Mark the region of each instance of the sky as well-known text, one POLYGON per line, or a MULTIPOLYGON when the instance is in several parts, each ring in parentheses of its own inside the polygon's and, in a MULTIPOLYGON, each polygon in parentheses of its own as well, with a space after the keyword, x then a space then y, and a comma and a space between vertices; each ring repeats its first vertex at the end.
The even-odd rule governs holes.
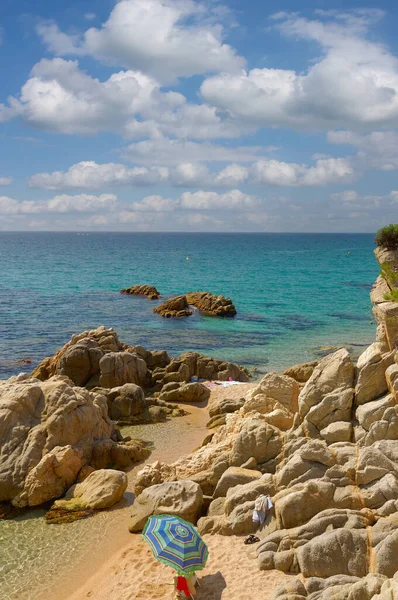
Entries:
POLYGON ((0 231, 47 231, 372 232, 398 218, 398 7, 393 0, 366 1, 312 0, 126 0, 0 0, 0 231))

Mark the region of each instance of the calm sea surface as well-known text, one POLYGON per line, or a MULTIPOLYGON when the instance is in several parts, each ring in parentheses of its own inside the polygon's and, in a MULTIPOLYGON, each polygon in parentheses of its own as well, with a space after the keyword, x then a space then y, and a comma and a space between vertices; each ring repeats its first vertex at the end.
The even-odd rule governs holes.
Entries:
POLYGON ((256 234, 68 233, 0 233, 0 378, 6 378, 24 369, 12 361, 28 358, 35 364, 58 349, 75 333, 102 325, 115 328, 123 342, 152 349, 165 349, 175 356, 184 351, 193 350, 258 368, 261 372, 314 358, 323 346, 349 345, 357 355, 364 344, 373 340, 375 327, 372 320, 369 292, 378 270, 373 253, 373 236, 369 234, 256 234), (197 290, 206 290, 231 297, 239 314, 233 319, 216 319, 195 314, 183 320, 165 320, 151 312, 156 303, 146 299, 121 295, 119 289, 138 283, 154 284, 164 296, 197 290))

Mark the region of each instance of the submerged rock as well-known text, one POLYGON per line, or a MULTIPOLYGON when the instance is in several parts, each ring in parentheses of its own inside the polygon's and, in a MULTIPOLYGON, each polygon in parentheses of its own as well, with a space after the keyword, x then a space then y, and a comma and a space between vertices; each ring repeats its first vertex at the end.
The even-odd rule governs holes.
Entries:
POLYGON ((129 288, 122 289, 120 293, 124 294, 135 295, 146 296, 147 298, 152 300, 160 298, 160 294, 155 286, 150 286, 145 284, 140 286, 139 284, 132 286, 129 288))

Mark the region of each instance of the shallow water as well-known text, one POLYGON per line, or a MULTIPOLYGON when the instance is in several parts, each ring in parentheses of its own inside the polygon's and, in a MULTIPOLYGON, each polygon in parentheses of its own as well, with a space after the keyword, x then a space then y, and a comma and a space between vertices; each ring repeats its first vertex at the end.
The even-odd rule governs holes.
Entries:
POLYGON ((373 252, 373 236, 366 234, 216 234, 24 233, 0 233, 0 262, 3 268, 0 284, 0 379, 31 368, 11 362, 25 358, 32 359, 32 367, 44 357, 52 354, 77 332, 103 325, 115 328, 122 340, 133 345, 139 344, 150 349, 166 349, 173 357, 184 351, 193 350, 247 365, 257 365, 262 372, 314 358, 314 350, 325 345, 343 345, 358 342, 368 343, 374 339, 369 292, 378 272, 373 252), (151 311, 158 302, 119 294, 119 290, 135 283, 154 283, 164 296, 200 289, 223 294, 233 299, 239 315, 232 319, 216 319, 195 314, 191 317, 179 320, 163 319, 151 311))
MULTIPOLYGON (((129 508, 133 501, 132 486, 136 472, 142 465, 128 473, 129 481, 128 491, 125 495, 125 500, 112 510, 101 512, 87 519, 64 525, 47 525, 43 517, 45 512, 41 509, 30 510, 22 517, 7 521, 0 521, 0 600, 66 600, 73 591, 119 548, 130 541, 127 526, 129 508)), ((157 460, 172 462, 181 456, 189 453, 199 446, 207 433, 205 425, 208 419, 206 411, 195 407, 186 407, 190 414, 184 417, 172 419, 166 423, 123 428, 123 434, 153 442, 153 451, 147 462, 151 463, 157 460)))

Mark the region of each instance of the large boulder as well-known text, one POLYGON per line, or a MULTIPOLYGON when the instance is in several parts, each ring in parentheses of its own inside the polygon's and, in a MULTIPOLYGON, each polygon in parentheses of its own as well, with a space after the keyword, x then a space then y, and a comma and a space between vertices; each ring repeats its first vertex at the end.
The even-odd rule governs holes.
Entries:
POLYGON ((223 474, 220 479, 214 492, 214 498, 225 497, 229 489, 238 485, 242 485, 259 479, 263 476, 260 471, 242 468, 243 467, 229 467, 223 474))
POLYGON ((282 445, 282 438, 279 430, 270 425, 264 420, 255 418, 245 421, 233 444, 231 455, 231 465, 236 466, 240 466, 252 457, 260 464, 268 461, 276 457, 280 452, 282 445))
POLYGON ((204 402, 210 397, 210 389, 201 383, 195 382, 180 385, 171 383, 164 386, 159 397, 162 401, 178 403, 183 402, 199 403, 204 402))
POLYGON ((357 379, 355 389, 355 401, 356 405, 361 405, 381 397, 387 390, 386 369, 394 363, 394 352, 389 352, 382 355, 380 344, 374 343, 366 349, 364 353, 359 358, 357 364, 357 379))
POLYGON ((146 488, 135 500, 133 505, 128 527, 130 532, 138 532, 142 530, 149 516, 159 514, 169 514, 179 516, 192 523, 196 523, 200 515, 203 502, 203 494, 201 488, 197 483, 187 480, 168 482, 146 488))
POLYGON ((192 315, 193 311, 189 306, 186 296, 182 295, 167 300, 158 306, 153 309, 153 313, 154 312, 166 318, 180 318, 192 315))
POLYGON ((142 388, 135 384, 131 383, 127 383, 109 390, 104 390, 107 400, 109 414, 110 418, 116 421, 126 423, 137 423, 149 421, 148 406, 146 402, 142 388))
POLYGON ((315 368, 313 373, 301 391, 299 397, 299 407, 300 415, 304 420, 307 432, 311 435, 315 435, 332 423, 340 421, 349 421, 351 417, 351 411, 354 395, 354 383, 355 369, 347 349, 341 349, 336 352, 323 358, 315 368))
POLYGON ((76 481, 79 471, 87 465, 97 468, 103 468, 111 464, 124 468, 147 456, 149 452, 143 445, 135 442, 120 444, 114 441, 114 427, 108 416, 107 402, 104 396, 73 385, 72 381, 62 376, 55 376, 44 382, 25 376, 19 376, 0 383, 0 501, 9 501, 18 506, 32 506, 60 497, 76 481))
POLYGON ((297 382, 292 378, 285 375, 279 375, 275 373, 269 373, 264 377, 256 388, 249 392, 242 410, 244 415, 251 412, 256 412, 267 415, 267 422, 283 430, 289 429, 293 425, 294 418, 298 411, 298 405, 299 387, 297 382))
POLYGON ((317 366, 319 361, 310 361, 312 362, 301 363, 293 366, 284 371, 284 375, 286 375, 294 379, 301 384, 306 383, 311 376, 313 372, 315 367, 317 366))
POLYGON ((101 387, 110 388, 114 388, 129 383, 133 383, 139 386, 145 386, 148 380, 149 375, 145 361, 140 358, 136 355, 128 352, 112 352, 103 356, 99 363, 100 371, 100 375, 99 382, 101 387))
POLYGON ((140 285, 139 283, 128 288, 122 289, 121 292, 123 294, 133 295, 146 296, 147 298, 152 300, 160 298, 160 294, 154 285, 152 286, 144 284, 140 285))
POLYGON ((91 387, 98 385, 99 367, 99 361, 103 354, 110 352, 118 352, 128 347, 119 341, 117 334, 113 329, 106 329, 103 325, 94 330, 88 331, 73 335, 70 341, 68 342, 52 357, 45 358, 33 371, 32 376, 43 381, 48 379, 56 374, 60 374, 68 376, 75 384, 80 386, 87 385, 91 387))
POLYGON ((94 509, 96 510, 109 508, 121 500, 127 488, 127 475, 123 472, 111 469, 101 469, 91 473, 84 481, 73 486, 67 491, 64 498, 55 502, 54 507, 69 510, 94 509))
POLYGON ((237 313, 236 309, 232 302, 232 300, 222 295, 213 295, 209 292, 187 292, 186 297, 189 304, 195 306, 199 311, 206 315, 222 317, 231 317, 236 315, 237 313))

